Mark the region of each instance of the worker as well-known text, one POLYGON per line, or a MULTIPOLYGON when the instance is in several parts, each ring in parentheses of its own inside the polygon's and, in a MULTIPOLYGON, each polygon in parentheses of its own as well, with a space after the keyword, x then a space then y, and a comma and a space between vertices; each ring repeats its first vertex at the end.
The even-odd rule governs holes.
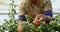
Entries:
POLYGON ((38 16, 43 16, 44 18, 42 19, 46 19, 45 22, 48 23, 49 23, 50 20, 52 16, 52 8, 51 1, 49 0, 22 0, 22 3, 20 4, 19 11, 18 16, 19 14, 18 21, 19 19, 18 24, 18 32, 22 32, 22 30, 21 25, 23 21, 26 21, 26 19, 25 15, 29 15, 31 19, 31 21, 36 21, 34 22, 38 21, 33 19, 38 18, 38 16))

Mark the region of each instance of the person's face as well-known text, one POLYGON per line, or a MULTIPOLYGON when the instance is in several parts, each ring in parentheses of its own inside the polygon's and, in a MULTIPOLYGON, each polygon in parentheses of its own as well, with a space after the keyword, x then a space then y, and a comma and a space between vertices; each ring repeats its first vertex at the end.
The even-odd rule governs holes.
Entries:
POLYGON ((31 1, 34 5, 37 1, 38 0, 31 0, 31 1))

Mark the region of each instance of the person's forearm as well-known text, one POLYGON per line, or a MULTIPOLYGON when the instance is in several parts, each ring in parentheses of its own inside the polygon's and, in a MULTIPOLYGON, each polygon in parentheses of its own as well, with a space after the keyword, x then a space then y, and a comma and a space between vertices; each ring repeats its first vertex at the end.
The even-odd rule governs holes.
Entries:
POLYGON ((26 21, 25 15, 19 15, 18 20, 25 21, 26 21))
POLYGON ((46 10, 45 12, 44 10, 44 15, 46 15, 46 23, 49 23, 51 18, 52 17, 53 17, 52 11, 50 10, 46 10))
POLYGON ((18 32, 22 32, 22 26, 21 28, 22 22, 20 19, 18 22, 18 27, 17 28, 18 32))
POLYGON ((23 21, 26 21, 26 19, 24 15, 19 15, 18 20, 18 25, 17 29, 18 27, 18 32, 22 32, 22 26, 21 28, 23 21))
POLYGON ((21 22, 26 21, 26 19, 24 15, 19 15, 18 20, 18 24, 23 23, 21 22))
POLYGON ((20 24, 24 21, 26 21, 25 15, 19 15, 18 20, 18 25, 22 25, 20 24))
POLYGON ((22 20, 18 20, 18 24, 20 27, 23 21, 22 20))

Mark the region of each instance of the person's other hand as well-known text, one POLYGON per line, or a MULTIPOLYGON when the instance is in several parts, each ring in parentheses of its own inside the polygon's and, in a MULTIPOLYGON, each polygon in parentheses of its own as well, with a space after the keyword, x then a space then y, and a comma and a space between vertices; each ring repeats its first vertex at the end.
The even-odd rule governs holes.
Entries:
POLYGON ((36 14, 35 20, 41 21, 39 22, 41 23, 43 22, 48 23, 50 21, 51 17, 52 16, 47 16, 43 14, 38 14, 37 16, 36 14))
POLYGON ((20 26, 17 27, 18 32, 22 32, 22 27, 20 26))

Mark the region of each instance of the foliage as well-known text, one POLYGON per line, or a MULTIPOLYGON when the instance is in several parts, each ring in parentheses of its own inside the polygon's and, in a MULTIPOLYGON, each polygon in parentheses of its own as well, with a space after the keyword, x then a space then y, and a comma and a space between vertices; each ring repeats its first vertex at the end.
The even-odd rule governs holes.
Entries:
MULTIPOLYGON (((60 32, 60 22, 58 21, 59 15, 59 13, 55 18, 51 18, 51 20, 49 24, 40 24, 40 26, 36 26, 31 23, 30 22, 29 20, 31 19, 26 19, 28 20, 22 23, 23 25, 22 24, 23 32, 56 32, 56 31, 60 32), (31 25, 30 26, 30 24, 31 24, 31 25), (30 31, 30 29, 31 29, 31 30, 30 31)), ((30 18, 28 16, 27 14, 27 18, 30 18)))
MULTIPOLYGON (((35 24, 30 23, 31 21, 28 15, 26 15, 26 17, 27 21, 24 21, 22 24, 22 26, 23 32, 56 32, 56 31, 60 32, 60 21, 58 21, 59 16, 60 14, 58 14, 55 18, 51 18, 51 20, 49 24, 41 24, 38 26, 33 25, 35 24)), ((9 0, 11 1, 10 6, 10 10, 8 14, 9 18, 9 20, 5 20, 7 19, 3 20, 6 22, 4 24, 0 26, 0 32, 6 32, 4 31, 13 32, 17 32, 17 20, 16 20, 14 15, 16 14, 16 10, 15 9, 16 5, 14 4, 14 0, 9 0)))
POLYGON ((14 15, 16 14, 16 10, 15 9, 16 5, 14 4, 14 0, 9 0, 11 1, 10 5, 10 9, 8 14, 9 18, 9 20, 5 20, 7 19, 3 20, 6 22, 4 24, 0 26, 0 32, 6 32, 4 31, 13 32, 17 32, 17 20, 16 20, 14 15))

